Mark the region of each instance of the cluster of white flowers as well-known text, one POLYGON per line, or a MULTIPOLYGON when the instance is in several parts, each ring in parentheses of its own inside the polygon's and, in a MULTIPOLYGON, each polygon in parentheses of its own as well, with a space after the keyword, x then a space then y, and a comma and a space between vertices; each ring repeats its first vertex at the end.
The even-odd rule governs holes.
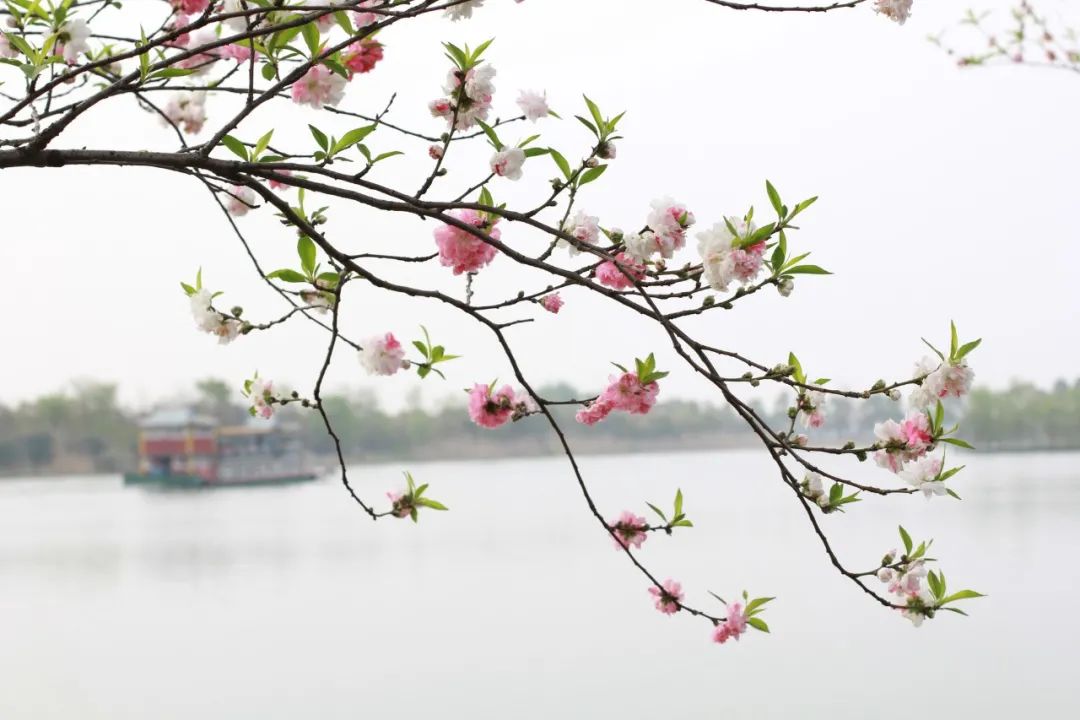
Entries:
POLYGON ((758 228, 753 222, 735 217, 729 217, 726 222, 719 222, 713 225, 711 229, 698 233, 698 251, 702 260, 704 276, 711 288, 725 293, 733 282, 748 284, 756 278, 761 270, 765 244, 764 240, 747 247, 744 242, 753 235, 758 228))
POLYGON ((257 377, 250 381, 247 394, 252 403, 250 410, 252 415, 268 419, 274 415, 274 403, 277 399, 274 394, 272 381, 257 377))
POLYGON ((927 408, 941 398, 952 397, 961 397, 970 391, 974 377, 974 371, 962 360, 955 362, 939 362, 929 357, 924 357, 915 366, 915 377, 922 378, 922 384, 910 396, 911 406, 918 408, 927 408))
POLYGON ((370 375, 391 376, 402 369, 406 369, 410 367, 409 361, 405 359, 405 350, 391 332, 384 335, 368 338, 363 344, 363 348, 359 353, 360 363, 370 375))
POLYGON ((927 455, 909 463, 898 473, 901 478, 922 492, 927 499, 934 495, 944 495, 948 492, 945 483, 939 480, 943 465, 942 458, 927 455))
POLYGON ((623 238, 627 254, 640 261, 644 261, 657 254, 664 258, 671 258, 675 251, 684 247, 686 230, 695 223, 695 216, 683 205, 667 197, 651 201, 651 209, 646 221, 647 229, 640 233, 635 233, 623 238))
MULTIPOLYGON (((923 560, 916 560, 897 568, 883 567, 878 571, 877 578, 888 586, 888 591, 906 604, 906 608, 900 613, 916 627, 920 627, 926 615, 923 609, 933 605, 934 600, 924 582, 928 572, 923 560)), ((885 556, 886 565, 891 564, 897 553, 893 550, 885 556)))
MULTIPOLYGON (((598 223, 598 217, 589 215, 580 209, 576 214, 565 223, 562 228, 563 232, 571 235, 580 243, 591 245, 596 245, 601 232, 598 223)), ((579 254, 580 250, 574 244, 559 238, 558 246, 568 248, 571 256, 579 254)))
POLYGON ((239 320, 227 317, 212 307, 212 295, 209 290, 202 288, 195 291, 190 297, 191 310, 197 326, 202 331, 216 336, 221 344, 228 344, 238 337, 242 328, 239 320))
POLYGON ((163 109, 164 116, 161 122, 180 126, 184 133, 195 134, 200 132, 206 119, 205 103, 206 91, 179 91, 172 97, 163 109))
POLYGON ((453 122, 456 114, 455 128, 462 131, 472 127, 480 120, 486 120, 490 111, 492 99, 495 90, 493 79, 496 74, 495 68, 487 63, 482 63, 464 72, 455 67, 449 71, 443 89, 450 99, 441 98, 431 102, 428 107, 434 117, 444 117, 448 122, 453 122))
POLYGON ((825 507, 829 505, 829 498, 827 493, 825 492, 821 476, 815 472, 807 472, 802 483, 802 489, 805 496, 817 504, 821 507, 825 507))
POLYGON ((70 64, 75 63, 80 55, 90 50, 88 41, 91 35, 90 28, 85 20, 78 18, 64 23, 59 30, 57 42, 57 48, 62 54, 66 62, 70 64))
POLYGON ((875 12, 882 14, 901 25, 903 25, 910 16, 913 0, 875 0, 875 12))

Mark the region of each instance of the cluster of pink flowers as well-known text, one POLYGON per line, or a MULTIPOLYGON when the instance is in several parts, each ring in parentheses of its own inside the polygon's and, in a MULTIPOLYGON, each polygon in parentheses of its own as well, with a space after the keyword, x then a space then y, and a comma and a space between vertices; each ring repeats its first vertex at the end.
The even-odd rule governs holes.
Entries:
MULTIPOLYGON (((624 245, 628 254, 642 262, 657 253, 664 258, 671 258, 675 251, 685 246, 686 232, 696 221, 693 213, 680 203, 666 197, 651 202, 652 209, 647 218, 645 231, 624 237, 624 245)), ((615 153, 611 147, 611 157, 615 153)))
POLYGON ((375 40, 364 39, 354 43, 341 53, 342 64, 353 74, 370 72, 384 56, 383 45, 375 40))
POLYGON ((647 538, 648 524, 645 518, 628 511, 623 511, 617 522, 611 525, 615 540, 615 549, 620 549, 632 547, 639 548, 647 538))
POLYGON ((482 63, 464 71, 457 68, 450 69, 443 89, 448 97, 437 99, 428 104, 433 116, 446 118, 448 123, 453 123, 458 131, 472 128, 478 120, 486 120, 490 111, 494 90, 493 79, 496 74, 494 67, 486 63, 482 63))
POLYGON ((912 406, 925 409, 938 400, 950 397, 959 398, 969 393, 974 379, 974 372, 963 360, 952 362, 939 362, 929 357, 924 357, 916 366, 915 375, 923 380, 919 388, 912 392, 910 399, 912 406))
POLYGON ((557 292, 545 296, 539 300, 539 304, 546 310, 556 315, 564 304, 564 302, 557 292))
POLYGON ((653 586, 648 589, 650 594, 656 598, 655 607, 662 613, 671 615, 677 612, 680 608, 680 604, 684 596, 680 582, 669 579, 663 583, 662 588, 653 586))
POLYGON ((242 328, 240 321, 227 317, 212 307, 212 293, 204 288, 199 288, 190 297, 190 307, 197 326, 201 331, 216 336, 221 344, 228 344, 238 337, 242 328))
POLYGON ((808 391, 800 394, 799 399, 798 409, 802 415, 804 427, 809 428, 819 428, 825 423, 825 412, 824 407, 828 396, 819 391, 808 391))
POLYGON ((875 425, 874 432, 881 447, 874 455, 875 462, 881 467, 897 473, 903 468, 904 464, 922 457, 935 446, 929 417, 924 411, 913 411, 906 416, 904 420, 899 423, 891 419, 875 425))
POLYGON ((508 384, 497 390, 491 385, 477 383, 469 392, 468 413, 473 422, 482 427, 492 429, 537 410, 536 402, 527 393, 517 392, 508 384))
POLYGON ((613 411, 618 410, 634 414, 647 414, 654 405, 659 392, 659 385, 656 381, 643 385, 636 373, 626 372, 619 376, 611 378, 611 382, 601 395, 587 407, 578 411, 575 418, 578 422, 587 425, 593 425, 604 419, 613 411))
MULTIPOLYGON (((598 217, 589 215, 584 210, 579 210, 562 227, 562 231, 572 236, 580 243, 587 245, 595 245, 600 237, 600 228, 598 224, 598 217)), ((571 257, 578 254, 582 251, 574 244, 563 239, 558 239, 558 246, 568 248, 571 257)))
POLYGON ((626 252, 619 252, 615 257, 615 261, 605 261, 596 268, 596 278, 598 282, 614 289, 625 289, 633 286, 633 280, 642 280, 645 276, 645 267, 643 263, 636 260, 626 252))
POLYGON ((163 108, 163 123, 179 126, 184 133, 195 134, 201 131, 206 119, 205 102, 206 95, 205 91, 178 91, 163 108))
POLYGON ((711 288, 724 293, 734 281, 744 285, 753 281, 761 271, 765 246, 764 240, 745 247, 745 242, 758 228, 751 222, 732 217, 726 221, 714 224, 711 229, 697 234, 698 242, 698 250, 702 260, 704 276, 711 288), (732 233, 729 223, 737 232, 732 233))
MULTIPOLYGON (((466 272, 474 272, 487 265, 496 255, 496 248, 455 225, 444 224, 435 229, 434 236, 438 247, 441 265, 452 268, 455 276, 466 272)), ((485 233, 494 240, 499 240, 501 233, 494 225, 497 220, 488 220, 483 214, 471 209, 450 210, 450 216, 485 233)))
POLYGON ((902 25, 906 22, 910 15, 913 3, 913 0, 875 0, 875 11, 902 25))
POLYGON ((324 65, 315 65, 309 69, 305 75, 292 86, 291 94, 294 101, 299 104, 306 104, 316 109, 320 109, 325 105, 336 106, 343 98, 347 80, 334 72, 324 65))
POLYGON ((716 626, 713 635, 713 641, 722 645, 730 639, 738 641, 741 635, 746 631, 748 624, 743 603, 734 602, 726 605, 725 621, 716 626))
POLYGON ((386 334, 369 338, 363 343, 363 349, 359 351, 359 357, 361 364, 370 375, 391 376, 400 370, 410 368, 410 363, 405 358, 405 351, 401 344, 392 333, 388 332, 386 334))

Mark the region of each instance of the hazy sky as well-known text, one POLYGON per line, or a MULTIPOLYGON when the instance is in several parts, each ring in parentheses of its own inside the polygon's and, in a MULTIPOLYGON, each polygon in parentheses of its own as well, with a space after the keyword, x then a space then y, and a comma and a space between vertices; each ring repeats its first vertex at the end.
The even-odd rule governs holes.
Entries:
MULTIPOLYGON (((919 336, 945 342, 950 317, 967 337, 983 336, 984 345, 973 359, 978 382, 999 386, 1018 376, 1045 384, 1062 375, 1076 377, 1080 335, 1074 277, 1080 258, 1075 225, 1080 77, 1017 67, 963 72, 925 37, 953 24, 969 3, 917 0, 910 23, 901 28, 865 8, 816 16, 774 16, 725 10, 696 0, 649 4, 614 0, 490 0, 472 21, 454 24, 435 17, 385 32, 386 58, 374 73, 351 82, 344 107, 374 113, 398 89, 394 119, 437 134, 442 126, 424 108, 438 93, 446 68, 438 40, 476 43, 495 35, 488 59, 497 67, 495 111, 511 116, 518 88, 546 89, 553 108, 565 117, 581 110, 580 92, 591 96, 607 111, 627 110, 617 160, 579 202, 606 226, 640 227, 654 198, 668 194, 688 204, 704 227, 753 205, 768 210, 762 183, 769 177, 789 202, 820 194, 791 243, 837 274, 801 280, 788 300, 770 291, 686 323, 704 338, 773 364, 795 349, 811 373, 858 384, 904 375, 923 352, 919 336)), ((226 222, 199 183, 160 171, 111 167, 0 172, 6 223, 0 257, 5 273, 2 402, 20 401, 82 377, 120 382, 128 402, 145 403, 187 388, 194 378, 215 375, 239 383, 253 371, 309 389, 323 350, 324 334, 303 321, 223 347, 196 331, 178 281, 191 280, 201 264, 207 284, 258 320, 282 311, 282 302, 259 281, 226 222)), ((570 291, 559 317, 526 309, 538 322, 510 330, 530 375, 538 381, 565 379, 585 388, 603 384, 610 366, 656 350, 664 368, 677 370, 663 385, 667 396, 693 396, 702 388, 655 331, 625 311, 570 291)), ((449 382, 422 382, 426 398, 441 398, 473 382, 510 375, 489 334, 445 308, 379 295, 363 287, 345 298, 343 328, 356 338, 392 329, 402 339, 416 338, 421 322, 464 359, 454 364, 449 382)), ((172 148, 171 133, 124 99, 100 106, 56 142, 55 147, 172 148)), ((332 212, 327 232, 351 248, 420 254, 432 251, 431 223, 343 208, 332 212)), ((356 124, 281 103, 243 125, 238 135, 251 140, 269 128, 307 144, 304 123, 317 122, 339 134, 356 124)), ((411 157, 389 160, 372 178, 412 190, 428 166, 424 148, 382 129, 370 138, 373 149, 405 149, 411 157)), ((270 269, 293 259, 294 237, 264 209, 239 220, 270 269)), ((330 376, 332 387, 372 387, 392 407, 419 383, 414 374, 374 381, 344 352, 330 376)), ((478 301, 547 284, 546 279, 512 271, 504 257, 479 275, 478 301)), ((548 157, 528 161, 523 181, 494 185, 498 199, 529 206, 555 173, 548 157)), ((569 157, 578 158, 588 142, 577 123, 550 119, 535 128, 569 157)), ((452 163, 446 191, 481 178, 489 151, 479 146, 452 163)), ((435 265, 395 276, 461 293, 464 281, 435 265)), ((502 239, 524 249, 539 248, 539 237, 506 225, 502 239)), ((209 128, 229 110, 211 103, 209 128)), ((982 7, 1006 8, 1006 0, 982 0, 982 7)))

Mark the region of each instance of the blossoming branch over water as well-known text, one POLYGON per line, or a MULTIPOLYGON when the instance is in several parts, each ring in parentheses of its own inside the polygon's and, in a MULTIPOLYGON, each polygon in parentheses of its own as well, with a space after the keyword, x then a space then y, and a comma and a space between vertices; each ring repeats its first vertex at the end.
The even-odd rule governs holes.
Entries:
MULTIPOLYGON (((622 113, 608 114, 589 95, 565 121, 581 135, 557 147, 544 136, 548 124, 565 120, 549 105, 545 88, 497 94, 516 74, 496 71, 494 41, 441 45, 448 63, 423 79, 427 88, 442 83, 442 93, 426 104, 427 124, 409 128, 392 114, 400 101, 423 113, 423 96, 402 92, 371 108, 365 79, 400 58, 393 37, 398 25, 431 16, 461 23, 490 6, 481 0, 436 3, 414 0, 267 3, 255 0, 169 0, 156 3, 161 17, 147 36, 122 7, 109 3, 7 3, 0 41, 7 104, 0 109, 0 168, 131 165, 178 173, 204 187, 255 264, 267 288, 287 306, 279 316, 258 323, 205 287, 201 268, 192 284, 182 283, 197 329, 227 345, 301 317, 324 331, 327 342, 311 392, 285 389, 269 375, 254 374, 241 385, 252 417, 269 419, 290 403, 318 414, 336 451, 342 485, 368 518, 419 518, 422 510, 447 510, 406 472, 406 487, 388 490, 386 506, 376 507, 357 491, 323 396, 324 379, 342 345, 354 359, 353 369, 395 384, 438 378, 466 386, 460 413, 493 434, 511 422, 544 422, 550 427, 595 522, 646 581, 654 606, 662 613, 706 620, 716 644, 740 639, 749 628, 769 632, 761 614, 772 598, 746 595, 711 611, 695 604, 692 587, 654 573, 643 561, 653 533, 673 538, 693 529, 679 489, 670 512, 645 502, 660 521, 654 525, 633 510, 602 510, 552 409, 566 407, 589 432, 616 412, 646 417, 661 400, 658 356, 671 371, 700 377, 754 433, 839 573, 877 602, 919 623, 978 593, 948 593, 944 575, 901 528, 904 553, 891 553, 866 573, 849 570, 828 538, 824 517, 834 523, 866 494, 958 496, 947 484, 961 468, 946 469, 945 445, 968 446, 946 422, 943 399, 967 395, 973 376, 967 360, 979 341, 961 344, 954 325, 949 352, 921 362, 909 379, 844 391, 806 373, 794 352, 779 362, 763 362, 710 340, 726 312, 773 287, 781 301, 794 295, 797 280, 828 275, 794 236, 816 196, 789 205, 771 182, 765 182, 766 211, 732 203, 693 209, 664 193, 678 179, 649 177, 657 199, 626 217, 601 217, 599 192, 623 145, 622 113), (637 318, 660 331, 670 349, 645 349, 632 369, 621 366, 588 397, 543 397, 515 352, 514 327, 540 322, 553 339, 560 333, 561 308, 588 295, 612 313, 597 322, 637 318), (402 295, 437 304, 472 320, 492 334, 512 381, 449 377, 456 358, 425 329, 410 343, 378 313, 377 300, 353 312, 354 287, 372 296, 402 295), (127 97, 162 130, 160 145, 144 150, 62 148, 67 128, 96 105, 127 97), (909 389, 908 410, 875 428, 876 441, 867 447, 820 445, 831 397, 899 399, 909 389), (297 249, 292 265, 264 272, 248 235, 252 216, 273 214, 297 249), (363 206, 400 220, 394 252, 380 252, 338 212, 343 205, 363 206), (763 383, 774 384, 792 397, 786 423, 774 428, 740 393, 763 383), (817 465, 818 456, 881 465, 882 484, 864 484, 817 465), (529 278, 514 293, 497 297, 490 276, 512 269, 529 278), (414 268, 430 263, 455 290, 417 284, 414 268), (277 132, 283 104, 306 115, 299 132, 277 132), (408 152, 427 169, 417 178, 387 162, 408 152), (527 201, 513 207, 495 197, 510 181, 527 201), (692 332, 682 319, 706 315, 717 322, 692 332), (120 29, 107 37, 91 27, 107 19, 120 29), (482 145, 480 154, 459 151, 482 145)), ((772 7, 780 13, 825 12, 862 5, 902 25, 913 10, 911 0, 855 0, 818 7, 772 7)), ((599 379, 607 358, 581 355, 599 379)), ((752 11, 756 4, 710 0, 731 10, 752 11)))

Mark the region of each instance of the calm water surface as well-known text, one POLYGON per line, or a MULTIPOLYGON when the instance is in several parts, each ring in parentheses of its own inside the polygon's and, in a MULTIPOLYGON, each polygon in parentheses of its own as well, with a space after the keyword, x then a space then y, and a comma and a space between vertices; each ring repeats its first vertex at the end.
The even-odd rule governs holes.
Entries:
MULTIPOLYGON (((779 596, 767 617, 774 634, 754 633, 737 645, 713 646, 704 623, 655 612, 643 581, 589 517, 563 461, 553 459, 407 465, 453 511, 425 515, 419 523, 366 520, 333 480, 289 487, 177 492, 124 488, 116 477, 0 481, 0 719, 20 719, 321 718, 751 718, 1080 717, 1080 614, 1075 610, 1080 576, 1080 454, 975 456, 954 483, 964 502, 916 497, 867 501, 823 520, 846 562, 862 569, 896 544, 895 525, 902 523, 918 537, 932 537, 952 588, 975 587, 991 596, 968 604, 972 617, 945 616, 917 628, 875 604, 831 570, 800 509, 756 452, 584 458, 601 506, 610 510, 667 503, 680 485, 696 528, 672 538, 652 537, 642 555, 661 577, 680 579, 696 604, 708 603, 707 588, 727 597, 742 590, 779 596)), ((401 465, 356 468, 359 489, 372 499, 399 484, 401 465)), ((861 465, 861 474, 881 480, 880 472, 861 465)))

